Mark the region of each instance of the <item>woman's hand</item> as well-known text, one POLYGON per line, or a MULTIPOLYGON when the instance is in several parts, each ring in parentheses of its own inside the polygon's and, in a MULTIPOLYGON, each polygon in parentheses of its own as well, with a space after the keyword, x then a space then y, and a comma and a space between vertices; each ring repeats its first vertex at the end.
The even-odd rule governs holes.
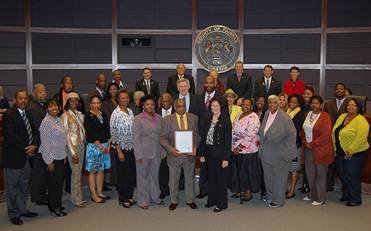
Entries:
POLYGON ((228 161, 224 160, 222 162, 222 168, 227 168, 229 163, 228 161))
POLYGON ((347 160, 351 160, 352 156, 348 151, 345 151, 344 159, 347 160))
POLYGON ((240 150, 239 149, 238 147, 233 150, 233 153, 236 157, 238 155, 240 150))
POLYGON ((54 170, 54 165, 55 164, 52 163, 48 164, 47 168, 48 172, 53 172, 54 170))
POLYGON ((203 156, 200 157, 200 162, 202 163, 206 162, 205 157, 203 156))
POLYGON ((121 151, 123 150, 117 150, 119 162, 120 161, 122 161, 120 162, 125 161, 125 156, 123 152, 121 151))

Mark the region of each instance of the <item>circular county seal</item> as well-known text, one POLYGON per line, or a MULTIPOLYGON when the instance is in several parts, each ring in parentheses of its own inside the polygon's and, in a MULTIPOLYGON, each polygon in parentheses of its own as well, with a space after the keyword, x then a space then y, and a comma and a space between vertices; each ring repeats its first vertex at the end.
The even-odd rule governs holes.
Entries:
POLYGON ((240 43, 239 38, 235 32, 229 28, 225 26, 221 25, 214 25, 206 28, 199 33, 196 39, 195 44, 195 50, 198 61, 201 67, 208 71, 214 68, 219 73, 225 72, 229 70, 233 67, 235 63, 238 59, 240 51, 240 43))

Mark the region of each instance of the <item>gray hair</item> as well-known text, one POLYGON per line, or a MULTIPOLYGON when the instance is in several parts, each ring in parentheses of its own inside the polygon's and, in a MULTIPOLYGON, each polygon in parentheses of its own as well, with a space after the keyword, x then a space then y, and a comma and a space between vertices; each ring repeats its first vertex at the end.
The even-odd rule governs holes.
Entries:
POLYGON ((173 104, 174 110, 176 107, 177 102, 182 101, 185 103, 186 103, 185 99, 183 98, 179 98, 175 99, 175 100, 173 104))
POLYGON ((188 79, 184 78, 181 78, 177 80, 176 85, 179 86, 177 85, 183 82, 185 82, 189 85, 187 86, 190 86, 190 81, 188 79))
POLYGON ((268 102, 271 100, 275 100, 277 103, 279 101, 279 97, 276 95, 270 95, 268 98, 268 102))

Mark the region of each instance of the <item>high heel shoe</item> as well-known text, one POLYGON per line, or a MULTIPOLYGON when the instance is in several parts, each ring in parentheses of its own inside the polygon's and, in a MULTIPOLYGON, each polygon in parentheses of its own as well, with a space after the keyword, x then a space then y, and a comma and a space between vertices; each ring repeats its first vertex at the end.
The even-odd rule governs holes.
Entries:
MULTIPOLYGON (((105 199, 101 198, 101 200, 100 201, 96 201, 92 198, 91 197, 91 201, 97 203, 105 203, 105 199)), ((99 198, 100 198, 100 197, 99 196, 99 198)))
POLYGON ((131 203, 129 202, 121 202, 120 200, 119 205, 120 206, 121 206, 125 208, 131 208, 131 203))
POLYGON ((51 214, 52 216, 53 214, 53 213, 58 217, 68 216, 66 215, 68 214, 60 209, 56 209, 49 207, 48 207, 51 214))

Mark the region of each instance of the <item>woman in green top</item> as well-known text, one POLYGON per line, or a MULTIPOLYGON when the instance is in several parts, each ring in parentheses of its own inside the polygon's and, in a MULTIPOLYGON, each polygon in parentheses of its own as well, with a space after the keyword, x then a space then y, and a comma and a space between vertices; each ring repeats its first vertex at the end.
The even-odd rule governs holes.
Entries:
POLYGON ((361 170, 363 162, 367 156, 367 152, 369 145, 367 140, 369 132, 369 125, 362 112, 362 107, 356 99, 352 98, 347 102, 346 109, 346 113, 342 114, 337 120, 333 128, 333 140, 336 152, 336 166, 339 175, 345 187, 343 194, 339 201, 347 201, 346 206, 356 206, 362 204, 361 195, 361 170))

